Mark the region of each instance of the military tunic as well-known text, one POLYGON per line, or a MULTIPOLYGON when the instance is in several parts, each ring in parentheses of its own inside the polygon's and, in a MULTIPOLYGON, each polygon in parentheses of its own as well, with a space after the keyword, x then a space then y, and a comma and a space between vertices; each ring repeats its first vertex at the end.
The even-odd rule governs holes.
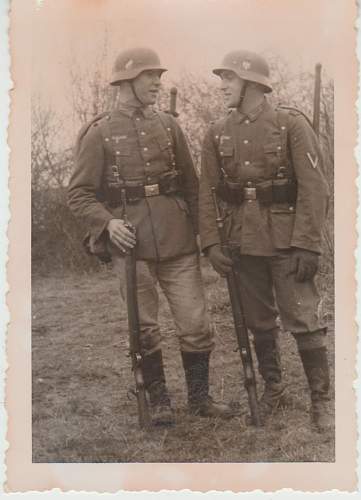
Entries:
POLYGON ((160 176, 175 169, 183 174, 183 194, 155 195, 127 202, 127 217, 136 229, 136 240, 138 302, 142 350, 145 356, 160 349, 161 335, 158 319, 158 283, 169 302, 182 352, 210 351, 214 348, 213 333, 207 313, 196 242, 196 235, 198 231, 198 181, 189 150, 182 132, 176 121, 168 114, 156 112, 147 107, 130 107, 125 105, 116 111, 105 115, 81 132, 76 153, 76 167, 69 184, 69 205, 75 215, 85 219, 90 233, 90 248, 96 253, 103 253, 104 242, 112 257, 113 265, 120 279, 120 290, 122 298, 126 300, 125 258, 119 249, 110 241, 106 227, 109 221, 114 218, 122 219, 124 215, 122 204, 116 207, 110 204, 107 190, 109 185, 152 185, 157 183, 160 176))
POLYGON ((231 240, 239 244, 242 254, 265 256, 275 255, 277 250, 297 247, 321 253, 321 232, 325 219, 328 200, 328 187, 322 169, 322 157, 318 143, 314 133, 304 117, 298 113, 293 114, 273 110, 266 99, 261 105, 247 115, 234 110, 225 118, 216 123, 209 129, 204 141, 200 190, 200 229, 203 250, 219 241, 214 209, 210 188, 219 182, 222 167, 231 179, 246 185, 247 181, 260 182, 275 179, 280 166, 285 166, 286 156, 289 162, 289 176, 297 179, 298 191, 297 204, 273 204, 263 207, 258 200, 247 200, 239 206, 225 205, 228 233, 231 240), (280 113, 286 116, 280 121, 280 113))
POLYGON ((246 199, 239 205, 220 200, 225 218, 225 226, 229 241, 240 248, 241 257, 239 267, 249 327, 261 331, 271 330, 277 327, 277 312, 274 290, 277 296, 277 303, 285 328, 295 333, 312 332, 322 327, 317 314, 319 297, 314 282, 297 283, 289 271, 290 267, 291 249, 295 247, 321 253, 321 235, 327 209, 329 192, 323 171, 322 157, 317 139, 309 123, 300 113, 273 109, 265 98, 262 104, 247 115, 234 110, 209 128, 203 144, 199 205, 200 209, 200 231, 202 247, 205 251, 219 242, 215 211, 210 189, 216 186, 223 176, 244 186, 249 182, 256 186, 276 179, 280 171, 289 179, 297 182, 297 200, 291 202, 263 204, 257 199, 246 199))
POLYGON ((75 215, 84 217, 89 226, 91 235, 95 242, 108 234, 103 232, 111 218, 123 218, 123 207, 111 208, 106 196, 107 184, 119 181, 154 184, 161 174, 176 169, 184 174, 184 197, 174 195, 170 196, 164 195, 148 197, 128 204, 127 211, 128 218, 136 228, 138 242, 136 251, 138 259, 153 260, 163 260, 188 254, 196 251, 195 235, 197 231, 198 207, 198 181, 184 136, 176 121, 168 114, 155 112, 149 108, 123 108, 108 115, 91 125, 79 143, 75 170, 69 184, 69 204, 75 215), (119 178, 115 178, 113 166, 119 164, 119 178))

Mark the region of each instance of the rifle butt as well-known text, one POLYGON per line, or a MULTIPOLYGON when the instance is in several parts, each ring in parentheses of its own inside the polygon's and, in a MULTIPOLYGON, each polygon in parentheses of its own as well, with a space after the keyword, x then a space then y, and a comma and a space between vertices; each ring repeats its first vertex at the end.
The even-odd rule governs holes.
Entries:
POLYGON ((132 366, 135 382, 135 394, 137 399, 138 413, 138 419, 140 428, 148 431, 151 426, 151 421, 144 383, 142 367, 142 361, 140 337, 140 328, 139 313, 137 295, 136 264, 136 259, 134 249, 132 249, 125 257, 126 276, 127 288, 127 300, 128 322, 130 350, 132 366))
POLYGON ((262 425, 259 412, 257 395, 256 380, 252 356, 248 331, 245 322, 244 315, 239 294, 239 283, 233 270, 227 277, 227 281, 228 289, 231 301, 232 311, 235 331, 242 363, 245 383, 244 384, 247 391, 249 404, 251 415, 252 424, 259 428, 262 425))
POLYGON ((252 424, 256 427, 260 427, 263 425, 261 419, 259 411, 257 395, 256 388, 253 384, 249 384, 247 388, 246 386, 248 396, 249 404, 251 415, 251 420, 252 424))
POLYGON ((150 429, 151 425, 151 419, 148 407, 148 402, 146 397, 145 390, 144 388, 140 389, 137 389, 137 393, 138 415, 138 419, 140 428, 145 430, 147 431, 150 429))

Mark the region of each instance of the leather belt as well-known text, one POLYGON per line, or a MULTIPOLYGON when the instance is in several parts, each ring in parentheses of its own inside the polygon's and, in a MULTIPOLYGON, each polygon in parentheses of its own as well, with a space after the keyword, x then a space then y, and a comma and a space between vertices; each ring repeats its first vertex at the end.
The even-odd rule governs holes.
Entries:
POLYGON ((109 183, 107 187, 107 194, 106 198, 110 207, 115 208, 121 205, 121 194, 122 190, 125 190, 126 198, 128 203, 133 203, 145 198, 163 195, 168 195, 178 193, 182 193, 182 174, 172 172, 172 174, 166 174, 158 178, 158 182, 149 183, 141 183, 137 185, 132 182, 132 184, 126 182, 109 183))
POLYGON ((270 205, 273 203, 295 203, 297 199, 297 185, 295 181, 288 179, 263 181, 258 183, 248 182, 244 184, 223 179, 222 178, 217 187, 217 195, 223 200, 231 204, 240 205, 245 201, 253 201, 258 200, 261 205, 270 205))

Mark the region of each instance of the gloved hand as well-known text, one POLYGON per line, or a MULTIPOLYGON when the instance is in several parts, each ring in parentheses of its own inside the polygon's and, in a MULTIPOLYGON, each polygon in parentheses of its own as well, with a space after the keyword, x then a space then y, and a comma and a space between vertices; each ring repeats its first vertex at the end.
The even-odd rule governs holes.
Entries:
POLYGON ((230 272, 232 268, 232 259, 224 255, 219 244, 217 244, 212 246, 208 249, 206 253, 215 271, 222 275, 224 275, 230 272))
POLYGON ((304 282, 313 278, 317 272, 319 263, 319 255, 315 252, 303 249, 297 248, 293 248, 291 256, 291 261, 290 270, 289 274, 295 274, 295 280, 298 282, 304 282))

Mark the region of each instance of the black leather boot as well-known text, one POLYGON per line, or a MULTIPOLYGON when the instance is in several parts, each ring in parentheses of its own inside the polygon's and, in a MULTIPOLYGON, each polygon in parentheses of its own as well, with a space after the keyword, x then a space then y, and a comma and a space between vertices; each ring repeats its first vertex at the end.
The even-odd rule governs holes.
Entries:
POLYGON ((188 392, 188 402, 189 412, 194 415, 198 415, 204 417, 232 418, 233 414, 231 408, 226 404, 215 402, 209 395, 209 364, 210 352, 187 352, 183 351, 181 352, 188 392))
POLYGON ((259 410, 262 423, 282 404, 285 393, 285 385, 282 381, 282 374, 279 351, 277 343, 277 331, 268 332, 256 333, 254 336, 254 343, 258 364, 259 371, 265 383, 264 392, 259 401, 259 410))
POLYGON ((151 354, 143 357, 143 372, 145 387, 149 395, 150 408, 152 424, 156 426, 166 425, 173 425, 175 422, 174 417, 166 384, 161 349, 151 354))
POLYGON ((333 419, 331 414, 329 388, 330 384, 329 370, 326 347, 319 347, 314 349, 299 350, 300 355, 311 393, 311 420, 318 432, 325 432, 332 429, 333 424, 333 419))

